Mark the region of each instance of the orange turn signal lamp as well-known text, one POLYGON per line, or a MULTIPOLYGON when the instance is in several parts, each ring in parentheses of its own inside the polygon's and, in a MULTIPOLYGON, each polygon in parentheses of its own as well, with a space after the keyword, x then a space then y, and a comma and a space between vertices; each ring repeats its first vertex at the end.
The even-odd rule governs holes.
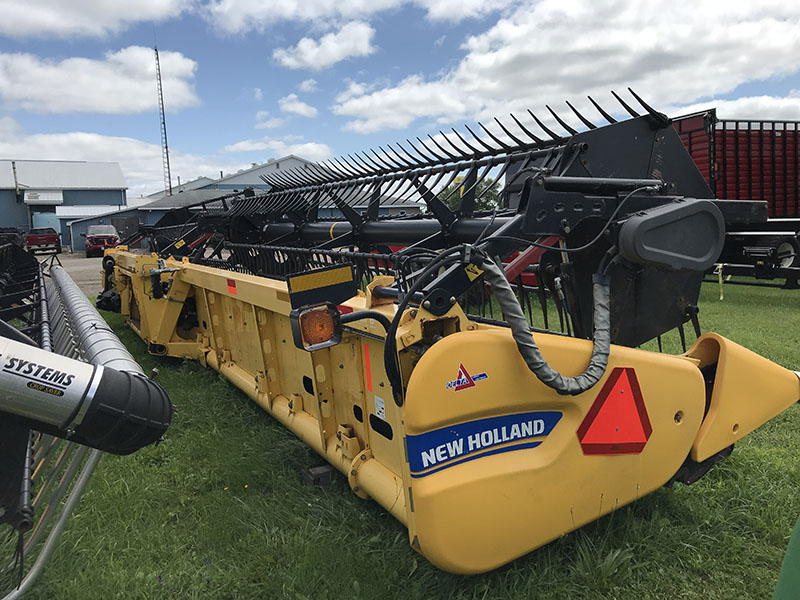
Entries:
POLYGON ((307 305, 291 311, 290 320, 294 343, 297 347, 310 352, 338 344, 342 338, 342 330, 341 315, 337 307, 333 303, 327 302, 319 305, 307 305))

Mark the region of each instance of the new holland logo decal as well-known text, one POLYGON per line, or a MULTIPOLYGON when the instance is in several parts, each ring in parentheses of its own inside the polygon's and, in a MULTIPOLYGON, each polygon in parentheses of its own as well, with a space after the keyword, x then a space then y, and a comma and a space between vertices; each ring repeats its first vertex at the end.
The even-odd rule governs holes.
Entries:
POLYGON ((446 382, 446 389, 453 389, 455 392, 470 388, 475 387, 477 382, 487 379, 488 377, 487 372, 478 373, 474 375, 471 375, 464 366, 463 363, 460 363, 456 379, 446 382))

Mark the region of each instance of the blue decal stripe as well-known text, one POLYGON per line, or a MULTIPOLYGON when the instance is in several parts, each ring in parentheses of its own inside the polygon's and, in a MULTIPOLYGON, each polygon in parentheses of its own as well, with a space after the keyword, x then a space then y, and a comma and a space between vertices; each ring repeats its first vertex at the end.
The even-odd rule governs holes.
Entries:
POLYGON ((534 448, 541 444, 541 442, 537 441, 498 448, 482 453, 473 455, 441 466, 422 473, 411 473, 411 478, 421 478, 460 464, 488 456, 517 450, 534 448))

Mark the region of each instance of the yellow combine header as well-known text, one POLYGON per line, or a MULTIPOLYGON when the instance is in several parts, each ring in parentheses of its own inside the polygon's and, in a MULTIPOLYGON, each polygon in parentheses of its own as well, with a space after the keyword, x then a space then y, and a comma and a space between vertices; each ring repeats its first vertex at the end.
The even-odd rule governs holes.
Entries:
POLYGON ((119 246, 104 257, 105 289, 98 304, 120 311, 153 354, 193 358, 218 371, 344 474, 356 495, 375 500, 408 528, 410 545, 438 567, 461 574, 494 569, 665 485, 694 482, 729 454, 738 440, 800 399, 800 376, 716 334, 704 333, 679 357, 641 350, 637 346, 690 322, 699 333, 696 304, 702 274, 719 255, 726 222, 763 219, 763 205, 714 199, 665 118, 642 103, 647 115, 569 135, 540 140, 519 120, 514 144, 506 137, 449 140, 460 152, 439 145, 374 156, 379 167, 329 163, 275 177, 270 193, 227 197, 175 213, 128 242, 149 244, 149 250, 119 246), (489 214, 474 210, 476 184, 490 174, 503 181, 499 206, 489 214), (428 216, 393 218, 381 214, 396 198, 415 199, 428 207, 428 216), (464 177, 455 210, 439 195, 458 174, 464 177), (338 211, 338 217, 320 218, 321 210, 338 211))

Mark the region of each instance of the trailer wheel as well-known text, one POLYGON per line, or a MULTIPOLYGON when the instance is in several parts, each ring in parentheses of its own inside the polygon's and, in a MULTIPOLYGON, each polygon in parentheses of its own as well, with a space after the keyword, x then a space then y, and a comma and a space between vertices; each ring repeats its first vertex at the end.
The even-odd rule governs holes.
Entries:
POLYGON ((797 238, 784 238, 779 240, 777 246, 776 245, 779 266, 783 268, 800 266, 800 243, 797 238))

